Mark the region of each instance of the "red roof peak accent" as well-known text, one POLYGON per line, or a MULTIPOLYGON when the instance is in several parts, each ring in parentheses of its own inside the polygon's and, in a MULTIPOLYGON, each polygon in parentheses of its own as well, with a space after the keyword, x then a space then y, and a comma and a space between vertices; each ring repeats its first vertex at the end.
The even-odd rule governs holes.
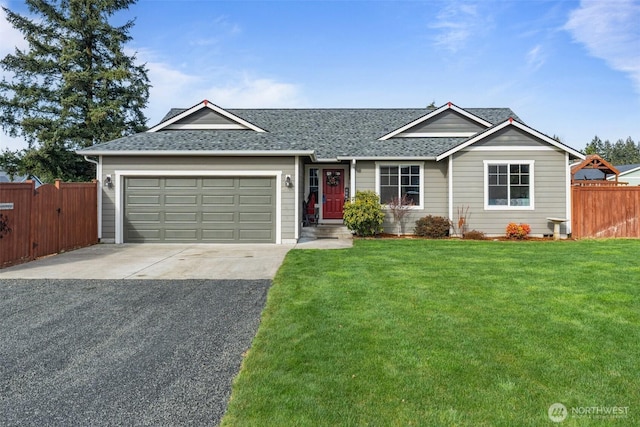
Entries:
POLYGON ((453 106, 452 105, 452 102, 448 102, 447 105, 449 107, 453 106))
POLYGON ((206 99, 205 100, 204 98, 203 103, 206 107, 209 102, 207 99, 206 99))
POLYGON ((512 123, 514 122, 512 121, 514 121, 512 117, 509 117, 509 122, 512 123))

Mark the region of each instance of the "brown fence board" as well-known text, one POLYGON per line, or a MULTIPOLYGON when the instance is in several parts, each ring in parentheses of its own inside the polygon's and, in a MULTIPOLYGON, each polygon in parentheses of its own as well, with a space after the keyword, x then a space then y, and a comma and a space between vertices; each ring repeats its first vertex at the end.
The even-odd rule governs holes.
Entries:
POLYGON ((30 213, 32 208, 33 196, 33 184, 25 183, 2 183, 0 186, 0 203, 5 206, 0 212, 11 230, 0 239, 0 268, 4 266, 29 260, 31 255, 31 243, 30 239, 31 221, 30 213))
POLYGON ((62 183, 58 180, 55 185, 47 184, 35 189, 35 183, 0 183, 0 207, 6 207, 0 213, 7 217, 11 231, 0 239, 0 268, 10 265, 31 260, 35 258, 97 243, 97 183, 62 183))
POLYGON ((600 238, 623 237, 640 238, 640 186, 628 187, 624 186, 612 187, 595 186, 591 187, 572 186, 572 236, 578 238, 600 238))

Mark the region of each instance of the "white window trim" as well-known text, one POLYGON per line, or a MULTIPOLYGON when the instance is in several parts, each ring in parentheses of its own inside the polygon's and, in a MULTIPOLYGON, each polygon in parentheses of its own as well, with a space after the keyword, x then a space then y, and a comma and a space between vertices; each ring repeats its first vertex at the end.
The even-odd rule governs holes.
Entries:
MULTIPOLYGON (((535 160, 484 160, 484 210, 502 210, 500 211, 508 210, 535 210, 535 190, 534 185, 535 181, 534 177, 535 169, 534 171, 535 160), (530 174, 529 172, 530 180, 529 186, 530 200, 530 206, 491 205, 489 205, 488 169, 489 165, 510 165, 512 164, 526 164, 530 166, 530 174)), ((510 184, 508 188, 510 189, 510 184)))
MULTIPOLYGON (((375 162, 375 190, 378 195, 382 194, 381 193, 380 188, 380 167, 385 166, 396 166, 400 167, 413 166, 419 166, 420 188, 419 193, 420 201, 420 205, 413 205, 408 209, 419 210, 425 209, 424 208, 425 203, 424 198, 424 190, 425 185, 424 178, 424 162, 375 162)), ((388 204, 383 204, 384 209, 388 208, 388 204)))

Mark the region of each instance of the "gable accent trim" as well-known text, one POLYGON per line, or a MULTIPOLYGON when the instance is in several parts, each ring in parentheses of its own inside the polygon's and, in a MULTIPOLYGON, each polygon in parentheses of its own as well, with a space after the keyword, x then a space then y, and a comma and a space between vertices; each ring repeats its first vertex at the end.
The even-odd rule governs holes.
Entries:
POLYGON ((483 132, 451 149, 444 152, 436 157, 436 161, 439 161, 449 156, 468 147, 473 144, 486 138, 507 127, 512 126, 521 130, 530 135, 539 139, 580 159, 584 159, 585 155, 541 133, 530 127, 512 119, 508 119, 503 122, 492 127, 483 132))
MULTIPOLYGON (((493 124, 461 108, 450 102, 411 122, 406 125, 395 130, 379 138, 379 140, 387 140, 394 137, 419 124, 436 116, 449 109, 458 113, 486 127, 491 127, 493 124)), ((442 136, 460 136, 458 135, 447 135, 440 135, 442 136)), ((470 136, 469 134, 464 136, 470 136)))
POLYGON ((396 135, 397 137, 406 138, 426 138, 433 137, 431 138, 444 137, 463 137, 467 138, 473 136, 478 132, 449 132, 451 133, 443 132, 431 132, 409 133, 403 133, 396 135))
POLYGON ((266 132, 265 130, 231 113, 212 103, 207 100, 203 100, 202 102, 163 122, 147 130, 147 132, 156 132, 167 128, 175 123, 192 114, 205 108, 209 109, 220 115, 225 117, 230 120, 235 122, 243 128, 247 128, 257 132, 266 132))

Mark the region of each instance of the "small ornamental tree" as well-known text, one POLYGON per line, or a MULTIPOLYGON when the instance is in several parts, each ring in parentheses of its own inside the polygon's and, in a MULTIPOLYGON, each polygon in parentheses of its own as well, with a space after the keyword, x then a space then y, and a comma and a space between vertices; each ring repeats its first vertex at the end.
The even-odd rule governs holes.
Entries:
POLYGON ((397 236, 401 236, 403 222, 405 218, 410 211, 410 207, 414 205, 413 199, 410 199, 406 194, 401 197, 396 197, 392 198, 391 202, 387 205, 393 217, 395 223, 397 227, 397 236))
POLYGON ((382 232, 383 228, 384 214, 379 196, 374 191, 357 191, 354 201, 349 201, 344 204, 343 215, 344 222, 348 229, 354 232, 356 235, 366 237, 373 236, 382 232))

